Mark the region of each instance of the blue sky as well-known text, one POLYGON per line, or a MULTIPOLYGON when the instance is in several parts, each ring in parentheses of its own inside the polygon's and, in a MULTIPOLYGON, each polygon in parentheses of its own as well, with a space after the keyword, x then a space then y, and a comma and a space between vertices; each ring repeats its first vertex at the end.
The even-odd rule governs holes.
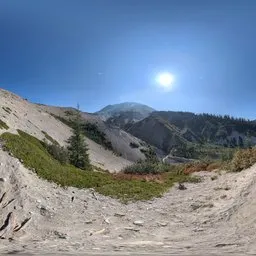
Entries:
POLYGON ((256 0, 250 0, 208 0, 72 0, 68 1, 48 0, 41 1, 37 0, 0 0, 0 87, 14 92, 32 101, 53 105, 74 106, 79 102, 82 109, 89 112, 97 111, 106 105, 126 101, 142 102, 160 110, 178 110, 224 114, 256 119, 255 87, 256 65, 256 0), (175 76, 174 88, 167 92, 157 87, 155 80, 156 74, 163 71, 171 72, 175 76))

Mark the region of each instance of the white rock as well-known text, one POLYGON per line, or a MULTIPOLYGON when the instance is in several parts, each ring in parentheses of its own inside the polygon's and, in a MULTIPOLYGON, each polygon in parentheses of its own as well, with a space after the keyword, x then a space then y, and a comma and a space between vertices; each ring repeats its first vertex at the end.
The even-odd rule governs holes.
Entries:
POLYGON ((134 221, 133 224, 139 226, 143 226, 144 225, 144 221, 140 220, 136 220, 138 221, 134 221))

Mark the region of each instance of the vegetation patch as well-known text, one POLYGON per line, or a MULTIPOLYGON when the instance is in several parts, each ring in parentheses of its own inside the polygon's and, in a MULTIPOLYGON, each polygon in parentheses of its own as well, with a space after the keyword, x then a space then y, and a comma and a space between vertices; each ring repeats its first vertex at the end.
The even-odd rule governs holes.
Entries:
POLYGON ((72 120, 64 118, 60 116, 58 116, 52 113, 48 113, 56 119, 60 121, 71 128, 73 128, 73 124, 72 120))
MULTIPOLYGON (((106 134, 98 129, 97 125, 95 124, 82 122, 81 124, 82 128, 82 131, 84 135, 92 140, 98 144, 102 145, 104 148, 109 150, 114 151, 112 144, 106 137, 106 134)), ((70 119, 67 119, 60 116, 57 116, 53 114, 51 114, 52 116, 65 124, 73 129, 74 127, 74 120, 70 119)), ((76 113, 68 112, 69 113, 68 116, 74 115, 76 113)))
POLYGON ((59 146, 61 145, 55 144, 48 144, 48 143, 44 141, 42 142, 44 146, 47 150, 49 154, 51 154, 52 157, 57 160, 62 164, 68 164, 70 156, 69 157, 69 152, 66 148, 59 146))
POLYGON ((97 125, 92 123, 86 123, 82 124, 82 130, 84 135, 92 140, 98 144, 102 145, 105 149, 111 150, 113 151, 112 143, 106 138, 106 134, 98 129, 97 125))
POLYGON ((51 142, 51 143, 55 145, 59 145, 59 143, 54 139, 46 132, 45 131, 41 131, 45 136, 45 138, 51 142))
POLYGON ((9 127, 5 122, 0 119, 0 129, 4 129, 8 130, 9 128, 9 127))
POLYGON ((145 155, 146 159, 150 162, 158 162, 158 160, 155 150, 152 148, 154 147, 148 146, 148 148, 140 148, 140 151, 145 155))
POLYGON ((74 116, 75 115, 75 111, 73 110, 74 111, 70 110, 66 110, 65 113, 67 116, 74 116))
POLYGON ((9 114, 11 114, 12 110, 8 107, 3 106, 2 109, 9 114))
POLYGON ((256 148, 251 148, 249 149, 241 149, 236 152, 230 164, 231 170, 231 171, 238 172, 248 168, 252 166, 256 163, 256 148))
POLYGON ((229 148, 221 146, 209 144, 202 144, 190 143, 184 144, 184 143, 173 147, 170 152, 173 156, 182 157, 193 159, 197 159, 203 161, 216 161, 220 160, 224 161, 231 160, 233 156, 236 149, 234 148, 229 148))
POLYGON ((134 142, 130 142, 130 147, 133 148, 139 148, 140 145, 134 142))
POLYGON ((1 135, 1 138, 4 143, 4 148, 13 154, 17 158, 24 161, 23 162, 25 166, 35 171, 39 177, 58 184, 62 186, 71 186, 79 188, 94 188, 96 191, 105 195, 120 199, 124 202, 136 200, 148 200, 155 197, 159 197, 171 187, 176 182, 197 182, 196 178, 174 171, 163 173, 162 180, 160 183, 153 180, 147 181, 143 180, 127 179, 124 177, 119 177, 106 172, 81 170, 69 164, 62 164, 52 157, 41 141, 26 133, 18 130, 19 135, 12 134, 7 132, 1 135))

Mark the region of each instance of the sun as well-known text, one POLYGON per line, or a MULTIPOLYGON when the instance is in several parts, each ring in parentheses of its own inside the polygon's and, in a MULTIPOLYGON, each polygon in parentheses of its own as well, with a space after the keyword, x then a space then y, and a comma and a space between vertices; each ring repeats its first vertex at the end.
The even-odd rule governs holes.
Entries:
POLYGON ((172 89, 174 81, 174 77, 173 74, 172 74, 168 72, 162 72, 164 73, 159 73, 156 78, 156 82, 157 82, 159 86, 167 90, 168 90, 172 89))

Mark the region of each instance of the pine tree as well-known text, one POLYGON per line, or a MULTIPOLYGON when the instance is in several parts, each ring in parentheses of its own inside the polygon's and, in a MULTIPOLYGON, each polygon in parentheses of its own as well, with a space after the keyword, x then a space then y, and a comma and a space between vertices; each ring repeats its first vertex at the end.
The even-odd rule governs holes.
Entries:
POLYGON ((70 153, 70 163, 77 167, 78 168, 85 170, 91 170, 91 166, 89 158, 88 150, 82 130, 82 126, 81 115, 79 109, 79 104, 77 107, 76 114, 73 127, 73 133, 71 137, 69 138, 68 142, 69 144, 68 149, 70 153))

